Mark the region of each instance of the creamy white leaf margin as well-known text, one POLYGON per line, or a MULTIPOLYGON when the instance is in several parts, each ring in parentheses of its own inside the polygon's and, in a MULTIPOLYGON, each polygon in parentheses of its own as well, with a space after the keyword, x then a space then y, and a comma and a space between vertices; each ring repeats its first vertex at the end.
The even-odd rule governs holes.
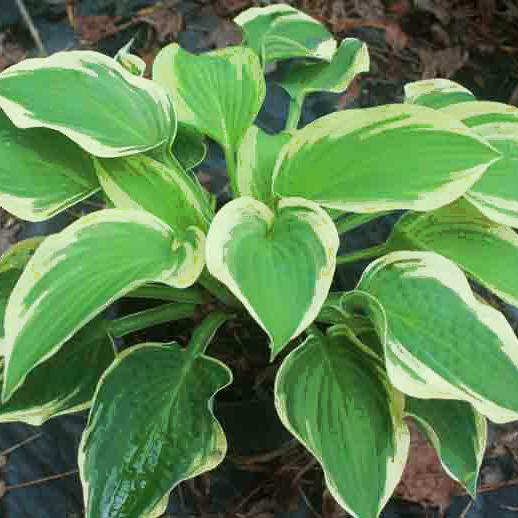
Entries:
MULTIPOLYGON (((33 318, 37 318, 39 302, 47 296, 49 292, 44 292, 27 307, 25 301, 28 295, 41 277, 66 258, 66 249, 80 238, 80 234, 87 228, 105 224, 132 223, 152 229, 167 240, 171 240, 171 260, 174 265, 170 270, 164 269, 161 274, 151 279, 149 275, 137 276, 120 291, 93 308, 91 312, 32 366, 32 370, 56 353, 66 341, 104 309, 123 295, 148 282, 162 282, 176 288, 184 288, 194 284, 204 267, 204 255, 205 235, 195 227, 189 227, 190 235, 186 233, 185 240, 176 240, 170 227, 151 214, 140 210, 106 209, 88 215, 80 219, 61 232, 45 239, 30 259, 9 299, 5 314, 5 337, 1 344, 5 360, 4 373, 8 372, 10 362, 18 334, 33 318), (185 258, 179 265, 174 262, 174 252, 184 248, 185 258), (64 251, 60 255, 56 255, 56 251, 64 251)), ((11 389, 10 395, 21 385, 29 372, 11 389)))
MULTIPOLYGON (((463 481, 453 473, 443 458, 441 440, 433 428, 426 419, 413 412, 405 412, 420 424, 427 436, 432 444, 438 455, 441 465, 450 478, 460 483, 470 494, 475 499, 477 494, 472 493, 469 488, 464 485, 463 481)), ((487 444, 487 422, 485 417, 473 410, 476 430, 477 453, 476 460, 476 469, 475 473, 479 474, 487 444)))
MULTIPOLYGON (((376 297, 361 289, 357 289, 344 295, 341 306, 347 306, 348 300, 363 299, 365 308, 371 312, 384 348, 388 376, 394 387, 404 394, 421 399, 457 399, 471 403, 476 410, 496 423, 505 423, 518 419, 518 413, 498 405, 476 393, 466 386, 456 386, 449 382, 410 353, 390 330, 385 310, 376 297)), ((358 284, 360 287, 363 280, 374 272, 390 264, 400 261, 408 262, 409 260, 420 261, 421 266, 407 276, 431 278, 453 292, 469 307, 476 313, 479 320, 498 335, 502 344, 502 351, 518 369, 518 340, 504 316, 498 311, 486 304, 481 302, 475 297, 463 272, 456 264, 440 255, 432 252, 403 252, 392 252, 373 262, 366 268, 358 284)))
MULTIPOLYGON (((477 140, 487 146, 489 145, 485 139, 473 132, 458 120, 448 115, 424 106, 412 105, 391 104, 372 108, 366 108, 334 113, 321 118, 296 133, 288 144, 284 146, 275 166, 273 177, 273 192, 280 195, 276 188, 276 182, 280 177, 285 167, 289 167, 290 159, 305 147, 318 146, 321 141, 332 142, 371 125, 374 122, 381 123, 384 119, 388 122, 367 132, 363 139, 373 138, 382 133, 419 124, 422 132, 441 130, 465 135, 477 140), (373 119, 373 113, 378 116, 373 119)), ((430 192, 421 193, 416 201, 402 200, 352 201, 342 202, 322 199, 317 202, 327 208, 347 211, 368 213, 383 210, 408 209, 424 211, 434 210, 455 200, 467 191, 498 158, 466 170, 452 171, 450 175, 450 181, 430 192)))
MULTIPOLYGON (((382 498, 379 503, 377 517, 381 513, 400 481, 407 461, 410 448, 410 432, 406 424, 403 420, 404 396, 392 387, 388 385, 388 389, 392 394, 391 406, 394 431, 394 456, 388 459, 387 465, 385 486, 382 498)), ((313 339, 319 338, 310 332, 304 342, 292 351, 282 363, 276 376, 274 392, 275 396, 274 401, 277 413, 282 423, 291 434, 312 453, 323 468, 326 485, 334 499, 354 518, 363 518, 353 511, 336 486, 330 475, 326 472, 323 459, 308 445, 292 426, 284 409, 284 398, 280 397, 279 382, 284 376, 284 371, 291 367, 289 358, 293 357, 313 339)))
POLYGON ((422 96, 434 93, 439 94, 465 93, 469 95, 474 95, 471 91, 458 83, 448 79, 440 78, 434 79, 427 79, 408 83, 404 85, 405 102, 412 103, 416 102, 422 96))
MULTIPOLYGON (((225 258, 225 251, 227 243, 232 239, 232 230, 239 226, 241 222, 251 218, 263 220, 270 226, 274 224, 276 215, 268 206, 250 197, 240 197, 225 205, 216 215, 207 234, 206 251, 206 264, 210 273, 228 287, 233 294, 241 301, 251 315, 264 330, 272 341, 270 333, 248 300, 242 292, 238 283, 229 270, 225 258)), ((304 331, 315 319, 328 294, 336 267, 336 255, 339 245, 339 237, 335 226, 331 218, 323 209, 313 202, 300 198, 284 198, 279 201, 276 212, 280 212, 285 208, 295 208, 299 207, 311 209, 299 217, 312 227, 326 251, 327 263, 320 272, 315 286, 313 298, 305 314, 290 339, 294 338, 304 331)))
POLYGON ((142 147, 124 146, 116 147, 108 146, 81 131, 76 130, 68 125, 48 123, 38 117, 23 106, 1 95, 1 82, 2 78, 17 76, 43 69, 59 69, 74 70, 94 77, 98 75, 91 67, 99 66, 109 71, 110 75, 121 77, 131 87, 146 91, 164 117, 164 125, 169 129, 174 125, 174 135, 177 122, 172 118, 174 114, 174 108, 171 100, 166 91, 158 84, 143 78, 133 75, 113 59, 100 53, 92 51, 66 51, 54 53, 51 57, 26 59, 10 67, 0 74, 0 107, 17 127, 24 129, 29 128, 44 127, 58 131, 68 137, 85 150, 95 156, 104 157, 124 156, 152 149, 166 143, 171 136, 166 134, 162 140, 142 147))

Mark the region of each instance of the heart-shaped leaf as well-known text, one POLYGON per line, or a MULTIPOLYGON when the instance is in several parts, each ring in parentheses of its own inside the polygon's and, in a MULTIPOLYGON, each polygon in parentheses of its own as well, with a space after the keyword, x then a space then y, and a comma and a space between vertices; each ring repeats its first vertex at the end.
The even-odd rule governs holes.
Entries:
POLYGON ((405 404, 405 413, 415 419, 420 428, 429 439, 436 450, 443 466, 450 476, 461 483, 474 498, 476 497, 477 480, 486 447, 487 435, 487 424, 486 419, 473 409, 469 403, 461 401, 421 399, 407 397, 405 404))
POLYGON ((205 198, 192 178, 175 162, 171 162, 167 166, 145 155, 110 159, 95 159, 97 172, 103 189, 116 207, 128 209, 143 209, 153 214, 178 231, 183 231, 192 226, 196 226, 206 233, 212 216, 212 212, 205 198))
POLYGON ((216 214, 207 236, 206 259, 209 272, 227 286, 230 290, 245 306, 256 321, 269 334, 273 357, 293 338, 299 335, 315 319, 328 293, 335 269, 339 237, 331 218, 317 205, 306 200, 293 198, 280 200, 275 213, 262 203, 249 197, 241 197, 227 204, 216 214))
POLYGON ((272 180, 275 163, 283 146, 290 140, 292 133, 288 132, 282 132, 271 135, 254 125, 246 133, 240 145, 237 156, 237 188, 240 196, 250 196, 270 206, 274 203, 274 196, 272 190, 272 180))
POLYGON ((6 370, 4 375, 3 400, 8 399, 32 369, 56 353, 65 342, 113 301, 146 282, 157 281, 166 283, 174 287, 187 287, 195 282, 203 267, 203 254, 204 236, 196 227, 184 233, 184 241, 179 240, 172 229, 153 215, 141 210, 106 209, 83 217, 58 234, 48 237, 39 247, 27 265, 14 289, 7 306, 5 318, 5 346, 6 370))
POLYGON ((518 264, 518 236, 512 229, 492 222, 468 202, 461 198, 452 204, 431 212, 419 214, 407 213, 395 225, 389 244, 390 250, 423 250, 436 252, 454 261, 472 277, 509 303, 518 307, 518 277, 515 272, 518 264))
POLYGON ((394 386, 404 393, 416 398, 457 399, 467 401, 479 412, 495 422, 506 422, 518 419, 518 403, 515 394, 518 389, 518 339, 501 313, 475 298, 463 273, 453 262, 434 252, 392 252, 371 263, 364 273, 358 285, 359 292, 351 292, 341 300, 345 305, 358 299, 364 308, 371 314, 384 347, 388 375, 394 386))
POLYGON ((311 63, 294 63, 287 67, 282 79, 277 82, 283 89, 287 91, 291 98, 301 101, 307 94, 319 91, 326 91, 340 93, 346 90, 357 74, 369 71, 369 56, 366 44, 355 38, 346 38, 341 43, 330 63, 323 62, 311 63))
POLYGON ((234 150, 245 132, 255 119, 262 105, 265 94, 265 84, 260 63, 257 57, 251 50, 244 47, 230 47, 196 56, 184 50, 176 44, 172 44, 160 50, 153 65, 153 79, 167 89, 173 98, 179 119, 183 123, 193 126, 202 133, 215 140, 226 149, 234 150))
POLYGON ((405 465, 410 441, 408 429, 402 418, 403 398, 390 387, 382 362, 367 352, 345 335, 319 336, 310 333, 308 339, 286 357, 277 375, 275 386, 275 402, 278 413, 284 425, 317 459, 324 470, 327 487, 338 503, 354 517, 377 517, 398 483, 405 465))
POLYGON ((0 165, 0 205, 18 218, 30 221, 39 221, 47 219, 83 199, 98 190, 99 186, 91 158, 85 151, 61 134, 44 128, 23 130, 16 127, 4 113, 0 112, 0 154, 2 158, 0 165))
POLYGON ((283 149, 274 171, 274 192, 282 196, 300 196, 314 201, 326 207, 355 212, 374 212, 393 209, 431 210, 451 202, 468 190, 494 160, 500 157, 499 153, 481 138, 469 132, 463 124, 450 117, 429 108, 407 104, 382 106, 374 108, 344 111, 325 116, 300 130, 283 149))
POLYGON ((229 369, 219 361, 203 355, 195 356, 173 343, 165 346, 157 344, 143 344, 124 351, 103 376, 95 395, 87 427, 80 445, 79 464, 86 505, 86 518, 130 518, 148 516, 164 498, 180 481, 194 477, 217 466, 225 456, 227 446, 224 433, 212 412, 213 398, 217 392, 232 382, 232 375, 229 369))
POLYGON ((405 102, 425 106, 432 108, 439 109, 454 104, 477 100, 472 92, 456 82, 446 79, 439 78, 437 79, 429 79, 408 83, 404 86, 405 98, 405 102))
MULTIPOLYGON (((41 425, 50 418, 83 410, 89 406, 99 379, 115 358, 115 350, 107 332, 106 322, 96 318, 66 342, 56 354, 30 372, 22 385, 7 402, 0 404, 0 422, 23 422, 35 426, 41 425)), ((4 274, 0 274, 0 279, 4 274)))
POLYGON ((152 81, 132 75, 113 59, 93 51, 68 51, 55 53, 51 57, 27 59, 9 68, 0 74, 0 106, 15 125, 21 128, 43 127, 55 130, 65 135, 91 154, 102 157, 113 157, 139 153, 165 144, 172 139, 176 130, 176 122, 171 102, 165 90, 152 81))
POLYGON ((330 61, 336 47, 336 42, 324 25, 317 20, 298 10, 286 4, 277 4, 263 7, 253 7, 244 11, 234 18, 234 22, 243 29, 246 45, 252 49, 261 59, 265 63, 269 63, 279 60, 300 57, 321 59, 330 61))

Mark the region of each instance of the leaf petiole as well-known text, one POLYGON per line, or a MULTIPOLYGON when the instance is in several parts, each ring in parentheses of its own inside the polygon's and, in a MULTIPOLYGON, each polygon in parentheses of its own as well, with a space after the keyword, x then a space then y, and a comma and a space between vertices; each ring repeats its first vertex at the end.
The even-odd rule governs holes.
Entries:
POLYGON ((112 336, 121 337, 136 331, 172 321, 193 317, 196 311, 196 305, 185 303, 170 303, 119 318, 108 323, 108 331, 112 336))
POLYGON ((382 244, 378 245, 346 254, 337 257, 337 265, 342 265, 361 260, 368 259, 381 256, 388 252, 388 247, 386 242, 382 244))

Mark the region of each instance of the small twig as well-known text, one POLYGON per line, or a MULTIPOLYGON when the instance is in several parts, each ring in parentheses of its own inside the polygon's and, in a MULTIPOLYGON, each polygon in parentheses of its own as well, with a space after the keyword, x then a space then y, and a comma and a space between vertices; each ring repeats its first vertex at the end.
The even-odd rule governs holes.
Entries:
POLYGON ((44 46, 38 31, 32 20, 32 19, 25 5, 24 0, 15 0, 23 20, 27 27, 41 56, 46 56, 47 52, 44 46))
POLYGON ((23 483, 10 486, 6 486, 5 490, 8 491, 24 488, 32 486, 67 477, 73 475, 78 474, 78 470, 77 469, 62 473, 31 481, 23 483))
POLYGON ((263 489, 263 485, 258 485, 255 489, 248 493, 237 505, 233 510, 233 515, 237 515, 240 510, 243 509, 246 504, 256 495, 263 489))
POLYGON ((306 495, 301 487, 300 486, 297 488, 300 495, 308 508, 313 515, 318 518, 322 518, 322 515, 320 514, 316 511, 306 495))
POLYGON ((42 433, 38 433, 34 435, 29 437, 13 446, 1 452, 0 451, 0 456, 5 456, 11 453, 21 447, 37 439, 43 435, 42 433))

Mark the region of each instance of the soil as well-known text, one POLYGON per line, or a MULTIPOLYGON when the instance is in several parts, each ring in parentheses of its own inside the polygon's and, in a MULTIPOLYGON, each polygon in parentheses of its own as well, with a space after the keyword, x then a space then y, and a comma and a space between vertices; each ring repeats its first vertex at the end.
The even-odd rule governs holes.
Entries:
MULTIPOLYGON (((299 0, 289 2, 325 22, 338 38, 355 35, 368 43, 372 59, 371 72, 360 77, 344 95, 315 94, 306 100, 302 118, 303 124, 336 108, 360 107, 400 101, 404 82, 436 76, 450 77, 463 83, 482 98, 518 104, 518 1, 512 0, 299 0)), ((218 469, 183 484, 172 494, 168 517, 213 516, 257 518, 320 516, 324 518, 345 517, 325 490, 321 470, 308 453, 291 439, 276 417, 272 402, 272 384, 280 360, 269 365, 265 335, 251 320, 237 325, 227 324, 210 350, 233 370, 235 383, 220 396, 215 409, 230 440, 229 458, 218 469)), ((260 3, 243 0, 24 0, 43 49, 47 53, 71 48, 96 49, 112 55, 131 38, 135 38, 134 49, 149 65, 159 48, 174 40, 189 50, 197 52, 239 42, 240 35, 230 19, 243 9, 260 3)), ((82 496, 76 470, 75 455, 85 415, 53 419, 40 429, 18 424, 0 425, 0 516, 8 518, 69 518, 82 516, 82 496)), ((480 495, 474 503, 445 474, 433 449, 414 427, 410 460, 396 495, 382 515, 386 518, 418 517, 507 518, 518 512, 518 426, 513 423, 505 426, 491 426, 489 443, 480 479, 480 495)), ((13 0, 0 0, 0 70, 26 57, 38 55, 38 45, 13 0)), ((45 224, 27 225, 4 213, 0 213, 0 253, 19 238, 57 231, 77 216, 77 208, 45 224)), ((260 116, 260 124, 269 131, 279 131, 287 109, 287 96, 270 82, 267 99, 260 116)), ((227 194, 221 152, 213 146, 198 173, 203 182, 224 201, 227 194)), ((394 214, 348 234, 348 247, 368 246, 383 242, 399 214, 394 214)), ((129 337, 121 347, 151 339, 188 341, 189 328, 176 323, 129 337)), ((366 263, 339 268, 335 289, 352 289, 366 263)), ((518 311, 494 299, 495 303, 518 329, 518 311)), ((127 300, 117 307, 119 314, 150 306, 127 300)))

